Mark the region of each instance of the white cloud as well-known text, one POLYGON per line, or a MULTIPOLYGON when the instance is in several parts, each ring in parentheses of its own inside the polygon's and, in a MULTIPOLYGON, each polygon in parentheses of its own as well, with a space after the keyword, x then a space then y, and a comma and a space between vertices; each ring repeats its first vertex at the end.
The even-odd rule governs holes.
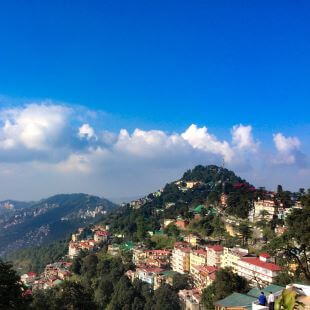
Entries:
POLYGON ((90 173, 90 163, 87 154, 71 154, 67 160, 57 163, 56 165, 56 169, 63 173, 74 172, 90 173))
POLYGON ((92 139, 92 138, 96 139, 95 131, 94 130, 89 124, 85 123, 79 129, 78 135, 81 139, 86 138, 88 140, 92 139))
POLYGON ((292 164, 296 163, 299 148, 300 148, 301 144, 300 140, 296 137, 285 137, 282 133, 278 133, 273 135, 273 140, 278 151, 278 153, 275 159, 274 158, 274 163, 279 164, 292 164))
POLYGON ((169 151, 173 153, 181 148, 186 148, 186 143, 179 135, 175 134, 169 135, 162 131, 158 130, 154 130, 146 131, 139 129, 135 129, 131 136, 126 129, 122 129, 119 134, 118 138, 113 148, 121 152, 126 152, 140 156, 152 157, 157 156, 160 154, 164 154, 169 151))
POLYGON ((0 121, 2 121, 3 125, 0 129, 0 148, 7 150, 22 147, 32 150, 47 150, 60 139, 62 132, 67 125, 68 117, 70 113, 70 109, 59 105, 43 104, 30 104, 23 108, 19 108, 3 110, 0 115, 0 121))
POLYGON ((223 157, 226 162, 230 162, 234 156, 234 152, 227 141, 220 142, 215 136, 209 133, 207 127, 198 128, 194 123, 181 135, 194 149, 202 150, 208 153, 219 155, 223 156, 223 157))
MULTIPOLYGON (((130 133, 126 128, 114 133, 108 128, 103 129, 93 124, 100 124, 101 119, 99 112, 96 120, 92 117, 88 117, 84 110, 48 102, 25 105, 17 108, 0 110, 0 172, 7 178, 1 189, 7 198, 23 198, 21 195, 27 193, 30 200, 53 193, 70 191, 95 193, 111 196, 130 196, 149 192, 181 176, 184 171, 198 164, 220 164, 224 158, 227 168, 233 169, 257 185, 267 185, 280 182, 279 177, 286 168, 290 175, 308 167, 295 164, 305 159, 300 155, 301 141, 296 137, 286 137, 281 133, 275 134, 273 138, 277 151, 276 157, 270 150, 264 149, 253 136, 252 125, 235 125, 231 130, 231 142, 220 139, 211 133, 207 127, 199 127, 193 124, 183 131, 170 133, 160 130, 149 130, 135 129, 130 133), (275 163, 285 164, 285 166, 271 165, 275 163), (269 171, 277 171, 274 175, 269 171)), ((305 187, 301 182, 306 180, 310 181, 309 174, 303 174, 298 186, 305 187)))
POLYGON ((252 126, 248 125, 248 126, 241 125, 237 125, 233 126, 232 131, 232 142, 238 149, 252 151, 252 152, 256 152, 258 148, 259 143, 254 141, 254 139, 252 133, 252 126))
POLYGON ((276 147, 279 152, 290 152, 300 148, 301 143, 297 137, 285 137, 282 133, 278 133, 272 136, 276 147))

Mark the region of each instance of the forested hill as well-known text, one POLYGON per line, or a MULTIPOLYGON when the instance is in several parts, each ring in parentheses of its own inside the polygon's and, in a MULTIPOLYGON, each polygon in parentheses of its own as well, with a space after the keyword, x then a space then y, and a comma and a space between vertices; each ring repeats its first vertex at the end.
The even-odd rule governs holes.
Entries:
POLYGON ((121 233, 130 238, 134 238, 138 235, 141 235, 141 230, 154 231, 159 230, 163 219, 176 218, 181 217, 190 221, 194 216, 194 210, 198 205, 203 205, 205 212, 214 212, 220 210, 220 196, 225 193, 227 200, 227 205, 225 209, 226 214, 246 219, 252 206, 252 202, 260 195, 260 191, 256 190, 251 184, 239 177, 233 172, 227 169, 213 165, 207 166, 198 165, 194 169, 186 171, 180 180, 167 184, 164 188, 143 198, 123 206, 123 209, 113 214, 106 220, 114 231, 121 233))
POLYGON ((96 221, 106 213, 117 206, 106 199, 80 193, 78 194, 62 194, 53 196, 35 203, 31 206, 14 210, 11 212, 0 215, 0 256, 3 256, 17 249, 45 244, 57 239, 64 238, 77 228, 81 226, 86 226, 96 221))
POLYGON ((187 170, 184 174, 182 178, 182 180, 187 181, 198 181, 206 183, 206 184, 213 183, 223 182, 224 181, 231 184, 241 183, 245 183, 248 184, 246 181, 237 176, 234 172, 224 168, 213 165, 205 166, 199 165, 197 166, 191 170, 187 170))

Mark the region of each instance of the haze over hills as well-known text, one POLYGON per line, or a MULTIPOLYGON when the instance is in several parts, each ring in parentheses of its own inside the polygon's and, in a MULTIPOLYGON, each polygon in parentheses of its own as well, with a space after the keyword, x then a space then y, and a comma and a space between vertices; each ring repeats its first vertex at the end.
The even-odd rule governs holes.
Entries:
POLYGON ((36 202, 30 202, 18 201, 7 199, 9 200, 0 201, 0 215, 2 214, 9 213, 13 212, 17 210, 26 208, 31 206, 36 202))
POLYGON ((34 203, 28 203, 9 201, 2 202, 1 205, 5 212, 0 213, 0 256, 3 256, 17 249, 45 244, 57 239, 64 238, 78 227, 87 225, 97 220, 102 215, 116 207, 116 205, 105 198, 79 193, 80 194, 61 194, 50 197, 34 203))

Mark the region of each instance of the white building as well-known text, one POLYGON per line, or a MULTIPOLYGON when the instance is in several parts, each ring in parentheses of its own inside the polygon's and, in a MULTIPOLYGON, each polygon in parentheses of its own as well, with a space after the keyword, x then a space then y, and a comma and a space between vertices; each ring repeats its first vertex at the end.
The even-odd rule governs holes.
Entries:
POLYGON ((248 255, 248 251, 249 250, 236 247, 234 248, 230 248, 224 247, 224 249, 221 260, 221 268, 228 268, 226 267, 232 268, 233 271, 237 273, 238 269, 238 264, 240 259, 248 255))
POLYGON ((223 246, 219 245, 215 245, 211 246, 210 245, 206 247, 207 253, 207 265, 211 266, 220 267, 221 263, 221 257, 223 253, 224 249, 223 246))
POLYGON ((277 212, 277 208, 276 204, 274 200, 265 200, 257 199, 259 200, 254 202, 254 207, 251 211, 249 215, 249 220, 253 222, 254 222, 263 218, 262 214, 266 213, 267 214, 263 217, 266 219, 270 221, 277 212))
POLYGON ((172 270, 178 272, 182 274, 187 273, 189 272, 190 268, 190 255, 191 249, 188 247, 175 247, 172 252, 171 264, 172 270))
POLYGON ((79 243, 71 242, 69 244, 69 250, 68 254, 71 259, 72 259, 78 255, 81 250, 78 244, 79 243))
POLYGON ((279 273, 281 271, 281 267, 272 262, 270 255, 266 253, 262 253, 259 257, 245 257, 241 258, 238 262, 238 274, 246 278, 250 281, 254 283, 269 284, 273 283, 275 278, 279 273))
POLYGON ((99 230, 95 232, 94 237, 95 242, 103 242, 107 241, 109 236, 110 236, 110 233, 107 231, 103 231, 99 230))

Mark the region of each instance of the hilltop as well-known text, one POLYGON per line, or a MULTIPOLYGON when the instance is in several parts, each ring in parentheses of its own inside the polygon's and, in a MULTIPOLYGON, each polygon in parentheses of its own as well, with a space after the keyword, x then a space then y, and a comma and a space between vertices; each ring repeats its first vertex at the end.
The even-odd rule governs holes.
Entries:
POLYGON ((137 232, 138 228, 137 220, 143 223, 144 230, 149 231, 154 231, 159 230, 164 219, 174 219, 181 218, 189 220, 193 218, 195 213, 194 209, 200 204, 206 212, 211 211, 214 213, 224 211, 221 207, 221 198, 223 195, 225 199, 225 214, 240 218, 247 218, 252 207, 252 203, 261 193, 245 180, 237 176, 234 172, 224 168, 213 165, 205 166, 198 165, 193 169, 185 172, 181 179, 167 184, 163 188, 144 197, 127 204, 122 204, 122 209, 112 215, 106 220, 113 230, 132 238, 137 232))
POLYGON ((67 236, 78 227, 88 225, 92 223, 109 211, 117 206, 107 199, 80 193, 78 194, 61 194, 53 196, 35 203, 28 204, 26 203, 21 203, 11 208, 10 212, 6 212, 0 215, 0 256, 4 256, 13 251, 18 249, 46 244, 50 242, 67 236))

